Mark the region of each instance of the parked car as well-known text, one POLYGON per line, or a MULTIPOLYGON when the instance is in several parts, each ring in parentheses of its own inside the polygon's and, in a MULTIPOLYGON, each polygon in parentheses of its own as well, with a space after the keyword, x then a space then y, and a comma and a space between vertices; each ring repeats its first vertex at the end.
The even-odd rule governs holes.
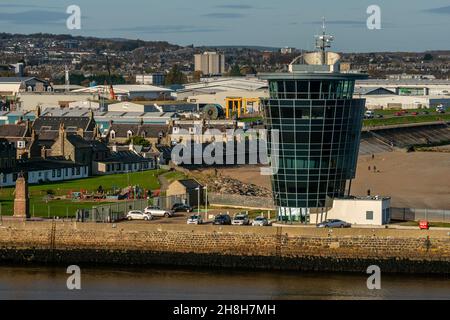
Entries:
POLYGON ((317 224, 317 227, 320 228, 347 228, 351 227, 351 224, 341 220, 337 219, 329 219, 327 220, 326 220, 321 223, 317 224))
POLYGON ((446 111, 446 107, 443 105, 441 104, 436 107, 436 112, 439 113, 445 113, 446 111))
POLYGON ((367 119, 371 119, 374 118, 375 113, 374 112, 373 110, 367 110, 365 113, 364 117, 367 119))
POLYGON ((173 216, 173 212, 169 210, 163 210, 158 207, 150 206, 146 208, 145 207, 144 213, 146 213, 150 214, 154 217, 164 217, 168 218, 173 216))
POLYGON ((419 229, 422 230, 429 230, 430 228, 429 222, 425 220, 421 220, 420 222, 419 220, 419 229))
POLYGON ((188 213, 193 211, 193 208, 187 204, 177 203, 172 206, 172 211, 175 212, 188 212, 188 213))
POLYGON ((192 215, 192 217, 191 215, 187 221, 187 223, 188 225, 193 224, 198 225, 203 224, 203 220, 201 216, 199 215, 192 215))
POLYGON ((416 116, 420 114, 417 112, 412 112, 411 114, 412 116, 416 116))
POLYGON ((384 115, 382 114, 376 114, 376 117, 379 118, 384 118, 384 115))
POLYGON ((252 223, 252 226, 269 226, 271 225, 268 219, 264 217, 256 217, 252 223))
POLYGON ((247 214, 238 214, 233 218, 232 223, 232 225, 249 225, 250 223, 250 221, 247 214))
POLYGON ((137 210, 133 210, 128 212, 126 217, 128 221, 135 220, 142 220, 149 221, 153 219, 153 217, 151 214, 147 213, 137 210))
POLYGON ((231 225, 232 222, 230 216, 227 214, 220 214, 216 216, 213 223, 215 225, 231 225))
POLYGON ((398 116, 402 116, 405 114, 401 112, 397 112, 393 115, 398 116))

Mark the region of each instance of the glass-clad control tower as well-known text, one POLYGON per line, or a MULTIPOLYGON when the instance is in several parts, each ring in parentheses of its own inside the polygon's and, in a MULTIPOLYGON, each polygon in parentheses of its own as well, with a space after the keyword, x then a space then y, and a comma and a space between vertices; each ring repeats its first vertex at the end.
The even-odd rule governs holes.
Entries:
POLYGON ((347 181, 349 189, 355 175, 365 103, 365 99, 353 99, 355 80, 365 78, 364 74, 340 73, 339 54, 325 51, 333 38, 324 32, 322 35, 317 37, 318 52, 304 54, 293 61, 289 66, 289 72, 283 73, 260 74, 260 78, 268 80, 269 84, 270 97, 262 101, 269 135, 269 150, 277 150, 278 161, 278 171, 272 177, 272 189, 280 220, 308 221, 309 213, 324 211, 331 207, 333 198, 345 196, 347 181), (279 143, 272 143, 270 137, 273 130, 279 130, 279 143))

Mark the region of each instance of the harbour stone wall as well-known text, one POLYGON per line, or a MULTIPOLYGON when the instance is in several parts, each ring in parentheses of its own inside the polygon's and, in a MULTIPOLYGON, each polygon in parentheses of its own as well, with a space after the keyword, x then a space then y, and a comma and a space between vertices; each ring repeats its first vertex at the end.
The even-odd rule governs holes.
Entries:
POLYGON ((327 229, 284 227, 236 227, 141 224, 122 223, 115 225, 108 224, 55 222, 10 222, 0 225, 0 262, 5 263, 83 264, 144 265, 158 265, 258 269, 276 270, 365 272, 369 265, 378 265, 383 272, 450 274, 450 237, 447 231, 433 231, 382 229, 335 229, 331 231, 327 229))

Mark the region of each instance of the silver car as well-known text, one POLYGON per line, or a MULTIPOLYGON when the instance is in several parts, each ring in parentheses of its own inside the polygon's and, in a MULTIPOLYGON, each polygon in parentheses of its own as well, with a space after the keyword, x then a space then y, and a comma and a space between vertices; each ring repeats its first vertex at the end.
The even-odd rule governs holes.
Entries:
POLYGON ((164 217, 169 218, 173 216, 173 212, 170 210, 163 210, 158 207, 152 206, 150 206, 144 209, 144 213, 146 213, 151 215, 154 217, 164 217))
POLYGON ((250 223, 250 221, 247 214, 239 214, 235 216, 232 221, 232 225, 249 225, 250 223))
POLYGON ((270 226, 270 223, 268 219, 264 217, 258 217, 253 221, 252 226, 270 226))
POLYGON ((153 219, 152 215, 148 213, 145 213, 141 211, 137 210, 131 210, 133 211, 129 211, 126 217, 128 221, 135 220, 142 220, 149 221, 153 219))
POLYGON ((321 223, 317 224, 317 227, 320 228, 350 228, 351 226, 351 224, 341 220, 337 219, 329 219, 327 220, 326 220, 321 223))
POLYGON ((192 217, 191 215, 187 221, 187 223, 188 225, 193 224, 198 225, 203 224, 203 220, 201 216, 199 215, 192 215, 192 217))

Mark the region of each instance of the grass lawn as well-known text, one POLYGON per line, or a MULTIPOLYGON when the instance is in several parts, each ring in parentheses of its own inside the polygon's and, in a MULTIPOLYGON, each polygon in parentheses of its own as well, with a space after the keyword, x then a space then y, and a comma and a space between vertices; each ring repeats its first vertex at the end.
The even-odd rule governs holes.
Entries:
POLYGON ((189 178, 183 173, 178 171, 173 171, 171 172, 165 173, 164 176, 167 180, 169 184, 170 183, 177 180, 181 180, 189 178))
MULTIPOLYGON (((50 209, 50 216, 56 216, 65 217, 66 215, 73 216, 78 208, 88 208, 100 204, 97 202, 86 202, 67 200, 54 200, 46 202, 45 198, 48 190, 52 190, 55 196, 65 196, 71 191, 77 192, 81 190, 86 190, 89 192, 94 192, 101 186, 107 191, 116 188, 125 188, 130 185, 138 185, 146 189, 154 190, 161 188, 157 177, 167 171, 162 170, 153 170, 134 173, 94 177, 83 179, 63 182, 29 186, 30 202, 30 214, 36 216, 47 217, 50 209)), ((13 215, 14 188, 13 187, 0 189, 0 204, 3 215, 13 215)))
POLYGON ((406 116, 401 116, 389 118, 371 119, 366 119, 363 123, 365 127, 383 126, 400 124, 417 123, 429 122, 440 121, 450 121, 450 114, 428 114, 430 115, 406 116))
POLYGON ((246 123, 253 122, 264 119, 261 117, 252 117, 250 118, 240 118, 239 121, 242 122, 246 123))

